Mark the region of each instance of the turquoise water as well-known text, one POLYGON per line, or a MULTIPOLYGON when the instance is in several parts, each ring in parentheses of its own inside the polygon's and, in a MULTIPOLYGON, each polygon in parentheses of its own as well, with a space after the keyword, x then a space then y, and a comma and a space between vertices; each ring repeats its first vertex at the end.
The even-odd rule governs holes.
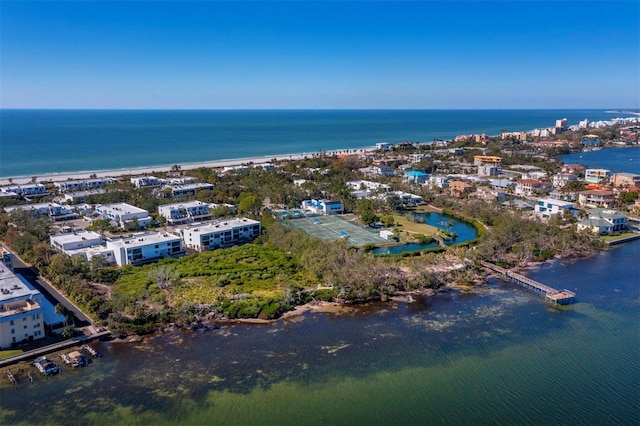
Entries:
MULTIPOLYGON (((471 240, 477 238, 477 230, 471 225, 449 216, 435 212, 430 213, 416 214, 424 219, 424 223, 434 227, 456 233, 456 238, 445 242, 446 245, 453 245, 463 243, 471 240), (453 222, 453 226, 446 226, 449 221, 453 222)), ((397 254, 439 247, 438 241, 426 244, 420 244, 414 243, 385 247, 379 247, 371 251, 375 254, 397 254)))
POLYGON ((0 424, 232 424, 370 424, 374 425, 445 424, 457 425, 492 424, 637 424, 640 417, 640 265, 640 240, 617 247, 590 260, 559 262, 528 271, 528 275, 552 286, 576 290, 578 303, 558 309, 547 306, 539 297, 511 283, 492 280, 470 292, 451 291, 409 304, 370 304, 338 314, 312 313, 266 325, 240 325, 202 332, 172 332, 138 343, 100 343, 105 358, 81 370, 66 369, 62 375, 11 388, 4 379, 0 385, 0 424))
POLYGON ((12 110, 2 109, 0 115, 0 177, 40 176, 53 173, 106 170, 193 163, 204 161, 278 155, 338 149, 372 147, 378 142, 430 142, 434 139, 450 139, 459 134, 482 133, 497 135, 503 130, 514 131, 554 125, 556 119, 567 118, 571 125, 583 119, 599 120, 628 115, 595 110, 285 110, 146 111, 142 110, 12 110))

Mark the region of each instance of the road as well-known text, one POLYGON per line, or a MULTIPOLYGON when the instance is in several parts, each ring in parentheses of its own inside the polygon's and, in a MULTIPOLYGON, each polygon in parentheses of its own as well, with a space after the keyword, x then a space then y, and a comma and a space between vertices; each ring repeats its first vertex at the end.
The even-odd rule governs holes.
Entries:
POLYGON ((19 274, 29 282, 34 288, 42 293, 48 301, 54 305, 60 303, 74 315, 74 325, 78 328, 92 325, 92 320, 52 285, 39 275, 36 268, 29 266, 22 261, 19 257, 14 254, 12 259, 14 272, 19 274))

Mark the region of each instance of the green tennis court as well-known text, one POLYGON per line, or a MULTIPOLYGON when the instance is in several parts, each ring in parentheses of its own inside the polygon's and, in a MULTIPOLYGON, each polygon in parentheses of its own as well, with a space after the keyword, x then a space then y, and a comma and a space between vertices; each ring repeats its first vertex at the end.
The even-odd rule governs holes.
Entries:
POLYGON ((380 237, 378 232, 374 230, 365 228, 355 223, 345 220, 338 216, 319 216, 321 217, 300 218, 285 220, 285 224, 295 229, 300 229, 313 236, 326 240, 337 240, 341 238, 346 238, 349 243, 356 246, 360 246, 371 243, 377 244, 378 243, 389 242, 380 237))

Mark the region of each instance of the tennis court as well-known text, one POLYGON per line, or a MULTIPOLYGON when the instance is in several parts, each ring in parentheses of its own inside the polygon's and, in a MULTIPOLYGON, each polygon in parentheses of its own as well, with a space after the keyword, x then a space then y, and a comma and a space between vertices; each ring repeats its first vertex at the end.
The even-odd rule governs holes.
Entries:
POLYGON ((380 237, 378 232, 370 229, 367 229, 355 223, 350 222, 338 216, 319 216, 321 217, 300 218, 285 220, 285 224, 295 229, 300 229, 313 236, 326 240, 337 240, 341 238, 346 238, 351 245, 360 246, 371 243, 386 243, 388 241, 380 237))

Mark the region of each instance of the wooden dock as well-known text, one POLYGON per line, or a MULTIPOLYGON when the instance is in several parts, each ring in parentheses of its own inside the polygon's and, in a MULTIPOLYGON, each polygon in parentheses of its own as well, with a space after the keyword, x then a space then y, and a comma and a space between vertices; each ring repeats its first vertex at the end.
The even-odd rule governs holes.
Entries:
POLYGON ((482 266, 488 269, 501 274, 506 277, 531 290, 544 296, 546 301, 556 305, 559 304, 569 304, 574 302, 576 295, 575 293, 565 289, 561 291, 548 286, 544 284, 509 270, 487 262, 481 261, 482 266))

